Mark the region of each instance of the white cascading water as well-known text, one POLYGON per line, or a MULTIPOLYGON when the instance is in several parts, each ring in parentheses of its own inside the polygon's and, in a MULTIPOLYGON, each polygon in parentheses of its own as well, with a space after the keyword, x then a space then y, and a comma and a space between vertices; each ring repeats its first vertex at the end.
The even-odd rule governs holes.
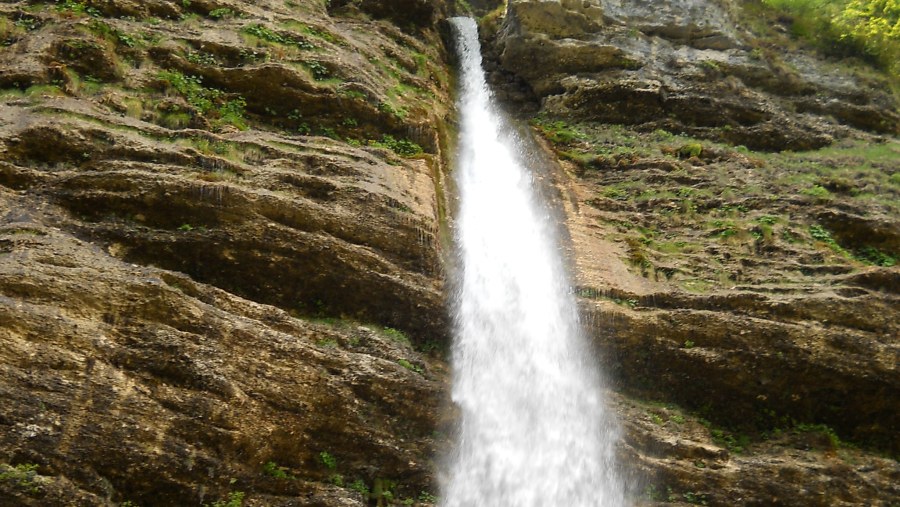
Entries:
POLYGON ((579 325, 577 312, 557 243, 553 221, 533 190, 534 181, 515 142, 504 138, 505 127, 493 103, 484 76, 476 25, 470 18, 452 18, 461 68, 460 83, 461 140, 457 181, 460 197, 456 236, 461 265, 455 303, 456 333, 453 354, 452 399, 462 411, 458 439, 445 473, 441 504, 446 507, 539 507, 623 506, 625 497, 613 455, 618 430, 604 404, 597 367, 579 325))

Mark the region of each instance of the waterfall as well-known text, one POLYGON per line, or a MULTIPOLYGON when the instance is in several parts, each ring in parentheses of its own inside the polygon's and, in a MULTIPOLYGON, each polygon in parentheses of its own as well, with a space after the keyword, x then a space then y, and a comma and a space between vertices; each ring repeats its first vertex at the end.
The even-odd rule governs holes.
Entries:
POLYGON ((453 376, 451 398, 461 411, 456 446, 445 468, 441 505, 448 507, 539 507, 622 506, 625 498, 614 459, 617 428, 605 405, 597 365, 579 325, 577 312, 557 243, 554 225, 544 204, 540 202, 524 158, 494 105, 481 66, 481 57, 475 22, 467 18, 452 18, 461 67, 459 109, 461 116, 460 152, 456 178, 460 196, 455 238, 460 262, 455 299, 455 340, 452 354, 453 376))

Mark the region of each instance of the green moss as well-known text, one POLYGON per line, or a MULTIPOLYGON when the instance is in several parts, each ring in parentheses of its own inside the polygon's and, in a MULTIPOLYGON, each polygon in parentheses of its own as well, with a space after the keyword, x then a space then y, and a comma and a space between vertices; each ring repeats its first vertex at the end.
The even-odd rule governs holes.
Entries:
POLYGON ((683 158, 700 157, 703 151, 703 146, 699 143, 687 143, 678 148, 677 152, 679 156, 683 158))

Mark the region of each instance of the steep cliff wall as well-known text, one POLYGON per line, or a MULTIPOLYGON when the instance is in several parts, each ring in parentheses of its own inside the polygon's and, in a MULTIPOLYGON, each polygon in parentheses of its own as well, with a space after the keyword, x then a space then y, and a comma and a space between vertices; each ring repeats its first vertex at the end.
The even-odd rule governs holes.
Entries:
MULTIPOLYGON (((434 504, 436 460, 448 445, 447 368, 442 354, 447 338, 442 230, 453 202, 445 180, 452 134, 452 70, 437 30, 452 8, 439 0, 187 1, 69 0, 56 2, 10 1, 0 4, 0 481, 0 505, 289 505, 434 504)), ((892 505, 897 491, 898 362, 898 172, 898 108, 887 78, 863 64, 823 59, 790 39, 753 2, 519 1, 484 17, 492 82, 512 110, 531 120, 560 169, 553 175, 566 221, 582 311, 613 382, 631 491, 637 504, 778 505, 892 505)), ((500 2, 472 1, 478 12, 492 11, 500 2)))
POLYGON ((341 505, 363 503, 365 488, 399 500, 434 494, 431 465, 444 375, 438 353, 447 337, 439 229, 446 207, 443 185, 450 86, 445 54, 433 26, 445 7, 436 2, 240 2, 115 0, 87 2, 4 2, 0 8, 4 39, 0 60, 0 464, 1 505, 199 505, 245 498, 246 505, 341 505))
POLYGON ((788 37, 778 18, 755 2, 510 1, 501 21, 485 17, 493 81, 510 108, 529 118, 562 168, 556 178, 568 228, 583 314, 617 389, 633 397, 619 405, 628 431, 624 452, 640 476, 657 478, 636 488, 645 500, 723 505, 890 505, 898 492, 891 482, 898 472, 896 461, 878 459, 860 468, 842 438, 876 453, 896 456, 900 393, 897 259, 900 248, 898 106, 891 78, 858 61, 828 59, 788 37), (812 152, 779 152, 825 147, 812 152))

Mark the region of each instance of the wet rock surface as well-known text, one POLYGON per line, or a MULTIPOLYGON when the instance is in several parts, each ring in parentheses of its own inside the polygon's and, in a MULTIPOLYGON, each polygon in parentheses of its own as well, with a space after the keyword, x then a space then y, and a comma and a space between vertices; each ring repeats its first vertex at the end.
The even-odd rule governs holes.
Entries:
MULTIPOLYGON (((378 505, 433 504, 438 491, 435 462, 448 448, 454 413, 447 399, 446 224, 452 201, 447 176, 452 133, 451 67, 436 28, 453 8, 443 2, 355 0, 277 2, 104 0, 80 2, 4 2, 0 75, 0 505, 378 505)), ((622 420, 624 475, 636 504, 777 505, 891 505, 897 497, 898 304, 898 246, 897 107, 878 73, 821 58, 792 46, 759 45, 734 3, 652 1, 512 1, 484 61, 499 95, 524 115, 543 112, 536 126, 562 167, 552 178, 561 198, 583 318, 609 376, 614 409, 622 420), (835 143, 831 151, 773 155, 747 151, 814 148, 835 143)), ((494 11, 498 2, 472 1, 476 11, 494 11)))
MULTIPOLYGON (((28 19, 0 51, 0 365, 0 505, 361 505, 373 498, 420 499, 427 505, 437 489, 432 463, 446 437, 438 435, 447 373, 440 353, 447 339, 440 229, 446 207, 444 192, 449 85, 444 52, 432 27, 442 3, 419 3, 428 13, 400 23, 402 11, 378 12, 398 24, 355 17, 360 11, 328 13, 323 2, 113 2, 4 3, 0 10, 6 21, 28 19)), ((375 13, 376 1, 360 6, 375 13)))
POLYGON ((495 38, 496 84, 509 83, 503 95, 517 101, 532 101, 549 116, 635 125, 648 130, 660 128, 767 150, 807 150, 827 145, 844 132, 844 125, 882 133, 897 133, 900 126, 897 104, 885 81, 850 67, 833 65, 760 39, 741 23, 746 16, 743 4, 706 1, 653 2, 592 0, 584 2, 513 0, 495 38))

